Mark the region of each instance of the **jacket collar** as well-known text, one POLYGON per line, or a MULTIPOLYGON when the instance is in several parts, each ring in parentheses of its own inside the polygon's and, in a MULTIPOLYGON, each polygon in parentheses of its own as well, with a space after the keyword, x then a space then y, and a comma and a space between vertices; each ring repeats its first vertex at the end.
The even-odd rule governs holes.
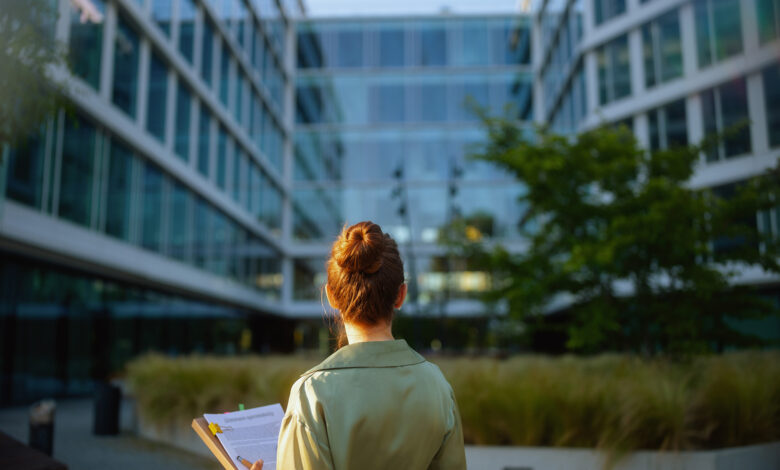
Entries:
POLYGON ((355 343, 342 347, 319 364, 302 375, 307 375, 316 371, 351 368, 362 368, 395 367, 417 364, 425 362, 425 358, 410 348, 404 339, 384 341, 375 341, 355 343))

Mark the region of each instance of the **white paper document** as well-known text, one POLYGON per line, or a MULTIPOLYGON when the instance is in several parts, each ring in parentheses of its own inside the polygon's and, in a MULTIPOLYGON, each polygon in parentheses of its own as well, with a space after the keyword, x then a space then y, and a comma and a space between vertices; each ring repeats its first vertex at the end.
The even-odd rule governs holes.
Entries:
POLYGON ((215 434, 238 470, 246 469, 238 460, 238 456, 252 463, 261 458, 264 462, 263 470, 276 470, 277 441, 284 413, 279 403, 272 405, 221 414, 203 414, 208 423, 216 423, 223 432, 215 434))

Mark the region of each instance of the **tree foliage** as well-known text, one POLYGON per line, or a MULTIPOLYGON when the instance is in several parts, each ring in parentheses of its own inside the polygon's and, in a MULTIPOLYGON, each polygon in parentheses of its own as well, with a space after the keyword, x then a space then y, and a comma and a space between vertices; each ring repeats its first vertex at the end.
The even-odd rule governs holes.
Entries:
POLYGON ((753 179, 714 190, 693 188, 688 184, 706 146, 714 142, 653 152, 645 151, 626 128, 602 127, 571 137, 556 135, 541 127, 531 141, 512 121, 482 116, 490 136, 487 143, 474 157, 494 163, 514 174, 526 190, 518 202, 525 209, 519 227, 528 249, 517 251, 470 241, 463 230, 447 240, 463 256, 470 256, 495 274, 494 288, 486 299, 505 301, 511 315, 532 328, 555 311, 569 316, 565 331, 568 349, 581 352, 624 350, 647 354, 692 352, 759 344, 760 340, 737 329, 734 322, 776 313, 775 305, 751 287, 735 282, 745 266, 778 274, 778 241, 767 231, 756 230, 756 212, 773 210, 780 195, 780 172, 776 169, 753 179))
POLYGON ((64 81, 54 78, 54 71, 59 68, 64 69, 66 65, 65 47, 55 39, 55 29, 57 14, 56 7, 57 3, 46 0, 3 0, 0 4, 0 75, 0 149, 4 145, 13 145, 33 131, 37 130, 42 122, 64 103, 61 98, 65 87, 64 81))

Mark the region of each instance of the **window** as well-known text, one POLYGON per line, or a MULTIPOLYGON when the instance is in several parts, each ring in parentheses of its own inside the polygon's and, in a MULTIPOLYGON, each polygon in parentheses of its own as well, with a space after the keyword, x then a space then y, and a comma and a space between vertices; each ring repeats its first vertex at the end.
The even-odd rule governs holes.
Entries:
POLYGON ((503 65, 528 64, 530 61, 530 42, 529 37, 530 33, 528 28, 520 28, 509 21, 502 20, 490 28, 492 63, 498 65, 503 65))
POLYGON ((209 110, 205 105, 201 103, 198 128, 198 145, 197 168, 199 173, 208 179, 209 175, 210 157, 210 138, 211 120, 209 110))
POLYGON ((220 125, 218 132, 217 148, 216 169, 216 180, 217 186, 225 192, 226 186, 228 151, 228 137, 226 129, 220 125))
MULTIPOLYGON (((337 55, 338 59, 338 66, 343 67, 359 67, 363 65, 363 46, 364 42, 362 29, 358 29, 354 27, 347 30, 338 31, 336 35, 338 51, 337 55)), ((356 26, 360 28, 363 26, 359 24, 356 26)))
MULTIPOLYGON (((75 8, 70 8, 71 12, 69 43, 69 55, 71 67, 74 74, 84 80, 96 90, 100 88, 100 78, 103 23, 89 20, 82 22, 80 12, 75 8)), ((105 4, 103 0, 92 0, 92 4, 99 11, 101 15, 105 15, 105 4)))
POLYGON ((694 9, 696 28, 698 65, 702 68, 742 52, 742 42, 741 19, 739 0, 695 0, 694 9))
POLYGON ((147 106, 147 115, 146 124, 147 130, 161 142, 165 141, 166 108, 167 98, 168 69, 166 65, 154 51, 150 56, 149 80, 147 106))
POLYGON ((195 7, 192 0, 180 0, 179 5, 179 50, 186 59, 191 63, 193 58, 194 38, 195 7))
POLYGON ((106 221, 105 232, 110 235, 125 240, 129 240, 130 212, 132 194, 133 154, 127 147, 116 139, 112 139, 110 149, 110 156, 108 174, 108 192, 106 196, 106 221))
POLYGON ((600 103, 603 105, 631 94, 630 65, 629 61, 628 40, 627 34, 613 40, 601 47, 597 51, 597 55, 599 82, 599 91, 600 103))
POLYGON ((375 86, 371 89, 372 93, 373 102, 370 108, 375 122, 403 122, 405 115, 405 90, 403 85, 398 85, 379 85, 375 86))
POLYGON ((114 68, 112 102, 130 116, 135 118, 137 95, 139 55, 139 38, 137 34, 121 15, 118 15, 117 28, 114 47, 114 68))
POLYGON ((145 248, 154 251, 160 251, 162 240, 162 219, 164 211, 163 206, 164 176, 160 169, 147 161, 144 166, 143 179, 142 233, 141 245, 145 248))
POLYGON ((760 42, 763 44, 779 37, 780 37, 780 4, 775 0, 756 0, 757 16, 759 24, 758 25, 760 42))
POLYGON ((233 160, 232 192, 233 199, 240 205, 244 206, 246 203, 243 196, 246 194, 246 189, 242 187, 243 183, 242 179, 242 175, 247 175, 249 178, 249 169, 245 167, 247 162, 245 156, 238 147, 236 150, 236 156, 233 160))
POLYGON ((665 82, 682 75, 682 51, 678 11, 674 10, 643 26, 642 30, 646 88, 650 88, 659 83, 665 82))
POLYGON ((664 149, 668 149, 677 146, 684 146, 688 144, 687 131, 686 108, 685 100, 682 99, 651 111, 648 114, 650 141, 650 149, 653 151, 664 149))
POLYGON ((236 121, 241 125, 243 124, 243 107, 244 97, 243 99, 245 80, 241 71, 237 71, 236 76, 236 80, 234 88, 235 95, 234 108, 234 117, 236 121))
POLYGON ((220 85, 219 96, 220 100, 226 108, 228 105, 228 99, 230 68, 230 52, 226 45, 223 44, 221 51, 220 70, 220 85))
POLYGON ((202 268, 206 266, 209 254, 208 245, 211 218, 210 216, 211 208, 208 203, 200 197, 196 196, 195 203, 193 239, 192 253, 195 266, 202 268))
POLYGON ((204 81, 211 87, 212 83, 213 67, 213 56, 214 36, 213 27, 209 20, 204 20, 203 25, 202 46, 201 75, 204 81))
POLYGON ((748 118, 747 92, 744 78, 739 78, 713 89, 703 92, 701 96, 704 127, 706 135, 725 133, 727 134, 716 146, 707 152, 707 161, 711 162, 744 154, 751 152, 750 130, 747 124, 748 118))
POLYGON ((489 56, 484 52, 489 51, 488 44, 488 34, 486 22, 481 21, 466 21, 461 29, 462 37, 462 53, 458 60, 464 65, 470 66, 477 65, 487 65, 489 56))
POLYGON ((447 99, 446 94, 447 88, 443 86, 440 84, 426 84, 419 87, 420 98, 419 102, 420 106, 420 120, 428 122, 441 122, 447 120, 447 99))
POLYGON ((152 15, 155 22, 165 35, 170 36, 170 31, 172 12, 172 0, 155 0, 151 2, 152 6, 152 15))
POLYGON ((42 205, 42 191, 43 171, 45 158, 46 126, 41 126, 40 131, 35 131, 8 151, 9 164, 6 190, 9 198, 21 203, 40 209, 42 205))
POLYGON ((443 27, 431 25, 422 25, 418 33, 420 38, 419 47, 419 55, 417 59, 417 65, 424 66, 441 66, 446 65, 447 51, 446 32, 443 27))
POLYGON ((382 67, 399 67, 404 65, 405 61, 405 33, 403 29, 399 28, 381 29, 378 34, 379 50, 379 65, 382 67))
POLYGON ((625 0, 594 0, 595 19, 596 25, 598 25, 625 12, 626 10, 626 4, 625 0))
POLYGON ((175 125, 176 129, 175 143, 174 148, 176 155, 186 162, 189 161, 190 133, 191 96, 190 92, 180 79, 177 90, 176 111, 176 121, 175 125))
POLYGON ((64 129, 60 182, 58 216, 85 226, 91 226, 92 193, 96 140, 96 131, 94 126, 86 120, 77 116, 66 118, 64 129))
POLYGON ((770 147, 776 147, 780 146, 780 85, 780 62, 765 68, 762 73, 765 100, 768 137, 769 139, 770 147))
POLYGON ((180 183, 174 182, 172 186, 171 199, 171 218, 169 238, 169 255, 176 259, 184 261, 189 260, 189 247, 192 234, 191 219, 190 214, 192 202, 192 194, 180 183))

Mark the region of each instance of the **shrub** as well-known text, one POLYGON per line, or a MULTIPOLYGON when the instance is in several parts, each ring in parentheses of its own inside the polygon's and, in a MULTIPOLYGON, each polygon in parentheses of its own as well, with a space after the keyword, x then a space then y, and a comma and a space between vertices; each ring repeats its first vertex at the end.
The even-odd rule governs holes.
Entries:
MULTIPOLYGON (((780 354, 773 352, 746 352, 696 358, 683 362, 656 359, 646 360, 631 356, 608 355, 589 358, 521 356, 504 360, 464 358, 433 358, 453 386, 461 413, 466 441, 473 444, 574 447, 594 447, 607 451, 613 457, 637 449, 678 450, 720 448, 780 440, 780 354)), ((156 424, 175 422, 188 423, 191 418, 203 413, 234 410, 240 402, 250 407, 279 402, 286 406, 290 386, 300 374, 317 363, 317 358, 285 356, 220 358, 208 356, 170 358, 159 355, 147 355, 132 362, 127 369, 127 380, 135 394, 142 415, 156 424)))

